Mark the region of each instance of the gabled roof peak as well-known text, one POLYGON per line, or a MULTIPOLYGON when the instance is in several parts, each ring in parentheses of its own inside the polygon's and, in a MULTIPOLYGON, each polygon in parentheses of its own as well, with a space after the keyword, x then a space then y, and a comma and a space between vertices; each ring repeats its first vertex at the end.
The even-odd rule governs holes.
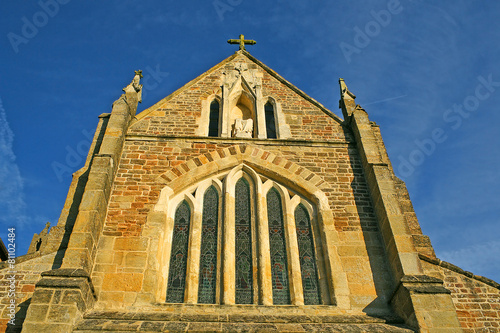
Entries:
POLYGON ((295 86, 259 60, 252 56, 246 49, 240 49, 230 56, 189 82, 166 97, 156 103, 136 116, 133 122, 135 122, 147 116, 151 112, 156 109, 162 104, 170 100, 196 83, 208 75, 230 63, 232 61, 239 57, 243 56, 283 84, 296 93, 317 107, 340 124, 343 123, 343 120, 325 107, 320 103, 295 86))

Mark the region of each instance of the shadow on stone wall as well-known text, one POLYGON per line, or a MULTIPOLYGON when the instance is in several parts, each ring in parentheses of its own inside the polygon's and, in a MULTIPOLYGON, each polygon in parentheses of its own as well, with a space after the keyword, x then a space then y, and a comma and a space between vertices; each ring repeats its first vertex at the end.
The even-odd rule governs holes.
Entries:
POLYGON ((96 140, 93 151, 89 152, 92 156, 89 162, 87 169, 79 176, 74 194, 71 203, 65 225, 64 235, 63 235, 52 266, 52 269, 57 269, 61 267, 73 228, 79 212, 79 207, 83 197, 93 161, 93 157, 99 152, 109 119, 109 117, 102 118, 102 124, 99 130, 99 134, 96 140))
POLYGON ((8 333, 16 333, 21 332, 22 328, 22 326, 26 317, 27 310, 31 301, 31 297, 29 299, 19 304, 19 308, 21 308, 16 312, 15 319, 15 325, 9 324, 7 324, 7 328, 5 332, 8 333))
POLYGON ((353 171, 354 178, 351 184, 356 206, 360 221, 360 227, 362 232, 369 261, 374 285, 377 298, 362 310, 368 315, 377 316, 378 313, 383 317, 395 315, 391 309, 389 303, 394 287, 393 279, 379 225, 375 210, 374 204, 371 198, 370 189, 367 178, 365 174, 361 159, 356 148, 353 147, 348 149, 351 167, 353 171))

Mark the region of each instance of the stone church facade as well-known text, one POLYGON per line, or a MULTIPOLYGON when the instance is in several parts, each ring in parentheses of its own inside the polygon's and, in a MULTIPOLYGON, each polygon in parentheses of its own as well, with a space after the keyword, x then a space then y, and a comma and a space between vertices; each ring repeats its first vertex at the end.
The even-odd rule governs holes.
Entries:
POLYGON ((15 303, 8 297, 12 269, 3 261, 0 272, 1 317, 0 332, 182 332, 186 331, 281 332, 500 332, 500 284, 437 259, 428 237, 422 234, 404 183, 394 175, 379 129, 358 104, 343 80, 339 80, 342 120, 247 52, 241 42, 239 51, 136 116, 137 103, 141 100, 140 70, 113 106, 111 113, 101 115, 85 166, 75 173, 58 225, 35 236, 29 254, 16 259, 15 303))

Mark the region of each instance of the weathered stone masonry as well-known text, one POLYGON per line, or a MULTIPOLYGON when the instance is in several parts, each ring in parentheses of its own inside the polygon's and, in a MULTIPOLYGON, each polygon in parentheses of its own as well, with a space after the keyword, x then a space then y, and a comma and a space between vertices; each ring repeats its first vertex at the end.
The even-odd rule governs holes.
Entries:
MULTIPOLYGON (((243 330, 282 331, 411 332, 499 332, 500 292, 498 284, 459 269, 436 258, 428 237, 422 234, 405 185, 395 176, 378 127, 355 101, 344 82, 340 80, 342 120, 245 51, 241 50, 143 112, 135 116, 137 105, 141 98, 140 71, 113 106, 112 112, 101 116, 85 166, 75 174, 61 217, 38 252, 28 255, 18 267, 17 324, 8 326, 7 267, 0 270, 2 318, 1 331, 33 332, 166 331, 228 331, 243 330), (292 202, 303 201, 312 210, 319 269, 324 296, 321 304, 302 306, 300 274, 293 273, 292 305, 274 305, 269 282, 270 270, 265 251, 267 236, 257 232, 258 303, 250 305, 234 305, 232 282, 225 279, 234 275, 225 242, 233 240, 226 235, 220 246, 223 276, 220 284, 221 296, 217 304, 197 304, 194 291, 188 289, 184 304, 165 303, 173 208, 180 195, 197 201, 196 186, 209 180, 220 186, 224 219, 235 219, 229 204, 235 200, 227 189, 232 185, 225 179, 244 173, 253 177, 256 192, 274 185, 292 202), (220 103, 219 136, 208 137, 210 103, 215 99, 220 103), (253 120, 253 131, 250 138, 234 137, 233 117, 253 120), (272 103, 278 139, 267 139, 264 112, 264 103, 272 103)), ((196 260, 190 261, 188 288, 197 286, 196 260)), ((191 256, 197 253, 195 236, 190 236, 191 256)), ((290 261, 297 260, 296 249, 289 244, 290 261)), ((267 219, 257 216, 254 223, 267 223, 267 219)), ((199 221, 200 212, 195 210, 192 216, 199 221)), ((256 196, 255 206, 263 205, 256 196)), ((289 211, 287 221, 294 216, 289 211)))

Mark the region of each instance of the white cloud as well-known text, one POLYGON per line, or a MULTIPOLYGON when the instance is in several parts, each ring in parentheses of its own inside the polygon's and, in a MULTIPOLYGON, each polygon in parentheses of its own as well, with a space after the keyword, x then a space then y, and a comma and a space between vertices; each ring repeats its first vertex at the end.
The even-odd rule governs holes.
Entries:
POLYGON ((26 204, 24 200, 24 194, 23 190, 24 186, 23 182, 12 147, 14 135, 7 121, 5 109, 0 98, 0 212, 0 222, 6 226, 17 226, 22 227, 28 222, 28 218, 25 213, 26 211, 26 204))
POLYGON ((500 252, 500 241, 491 241, 481 244, 477 244, 461 249, 443 252, 440 256, 440 259, 450 262, 465 270, 470 271, 477 275, 483 275, 498 281, 500 277, 498 273, 500 270, 500 263, 497 259, 500 252), (497 274, 497 276, 492 276, 492 274, 497 274))

